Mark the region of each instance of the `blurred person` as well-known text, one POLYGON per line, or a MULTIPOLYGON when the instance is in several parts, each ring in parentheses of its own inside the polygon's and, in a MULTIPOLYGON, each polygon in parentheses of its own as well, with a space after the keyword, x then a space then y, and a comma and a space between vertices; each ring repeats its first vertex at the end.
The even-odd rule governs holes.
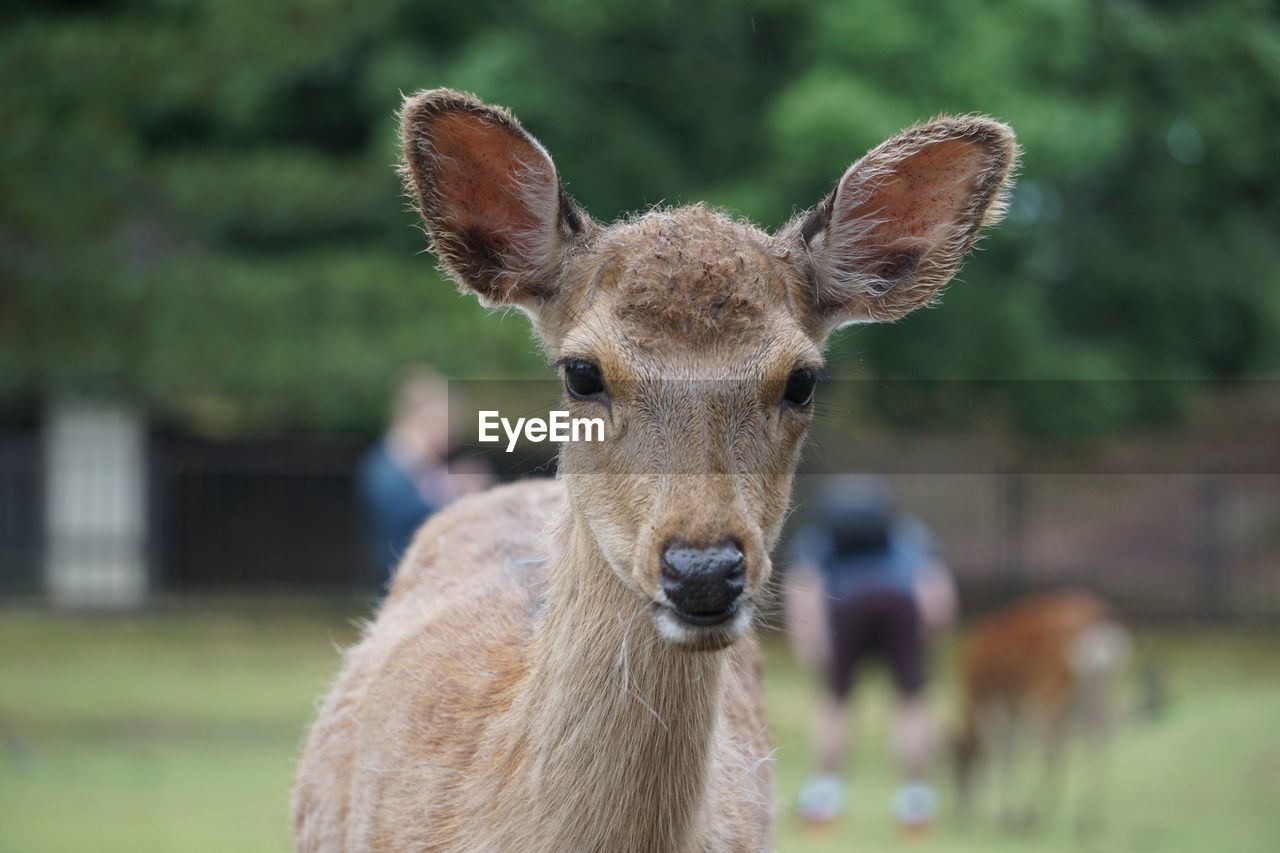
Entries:
POLYGON ((358 493, 364 512, 371 557, 385 580, 389 580, 419 527, 426 519, 460 496, 486 488, 492 478, 486 466, 477 460, 448 461, 451 444, 447 381, 430 367, 416 366, 406 369, 394 397, 389 428, 383 438, 368 451, 361 460, 357 476, 358 493))
POLYGON ((922 829, 931 823, 937 812, 937 794, 927 780, 935 749, 935 725, 925 704, 928 634, 950 624, 956 611, 956 595, 950 572, 938 555, 929 532, 919 519, 894 509, 882 484, 862 479, 829 488, 816 518, 798 532, 791 545, 790 566, 785 579, 788 624, 798 660, 824 676, 826 691, 814 719, 815 771, 801 791, 798 804, 803 819, 816 825, 834 821, 846 807, 842 771, 847 758, 853 688, 865 662, 876 658, 887 664, 898 698, 892 714, 893 751, 903 777, 892 804, 895 817, 905 829, 922 829))

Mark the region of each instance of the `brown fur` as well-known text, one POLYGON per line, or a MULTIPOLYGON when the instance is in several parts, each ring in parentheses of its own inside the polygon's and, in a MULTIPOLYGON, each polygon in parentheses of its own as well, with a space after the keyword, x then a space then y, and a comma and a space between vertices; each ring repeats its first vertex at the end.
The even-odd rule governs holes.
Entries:
MULTIPOLYGON (((994 758, 1005 776, 1012 777, 1011 752, 1019 736, 1036 736, 1045 750, 1044 778, 1021 813, 1015 813, 1011 792, 1005 791, 1004 820, 1034 820, 1050 806, 1058 786, 1065 743, 1074 722, 1095 738, 1104 733, 1113 711, 1109 708, 1111 682, 1127 657, 1128 641, 1105 602, 1086 592, 1064 591, 1033 596, 975 624, 961 661, 962 725, 955 746, 962 807, 966 807, 979 760, 994 758)), ((1011 778, 1001 780, 1008 787, 1011 778)))
POLYGON ((1075 682, 1070 657, 1070 643, 1085 630, 1109 619, 1109 608, 1094 596, 1077 591, 1038 596, 1024 601, 978 623, 970 636, 962 664, 963 683, 969 703, 1000 699, 1022 704, 1057 708, 1065 705, 1075 682))
POLYGON ((819 313, 833 313, 838 320, 893 321, 934 302, 978 238, 982 227, 999 221, 1005 212, 1010 178, 1019 153, 1008 127, 975 117, 942 117, 909 129, 874 149, 849 168, 835 189, 811 212, 796 218, 783 232, 800 245, 815 273, 815 304, 819 313))
POLYGON ((612 278, 621 290, 615 312, 632 338, 672 337, 684 340, 703 340, 717 335, 748 333, 762 329, 768 309, 785 302, 787 280, 768 275, 774 249, 759 231, 699 204, 676 210, 655 212, 622 226, 608 236, 608 245, 600 248, 619 268, 612 278))
POLYGON ((777 541, 810 411, 781 401, 787 378, 798 367, 819 366, 826 332, 845 322, 875 319, 893 287, 937 289, 950 277, 1008 174, 1015 148, 1006 127, 976 118, 881 146, 870 175, 851 169, 826 207, 831 226, 792 227, 775 236, 701 206, 649 213, 606 228, 592 221, 565 195, 549 155, 508 113, 462 93, 436 89, 407 99, 402 115, 405 177, 445 271, 487 303, 526 311, 549 357, 592 360, 603 374, 608 398, 563 401, 572 414, 606 418, 606 441, 563 446, 559 482, 508 486, 452 506, 423 527, 397 573, 391 595, 346 662, 305 744, 294 795, 295 841, 300 850, 601 851, 758 851, 771 849, 772 781, 752 612, 771 575, 769 551, 777 541), (662 548, 673 539, 708 545, 734 538, 745 555, 746 589, 732 621, 698 629, 673 617, 660 583, 662 548), (906 220, 922 259, 881 293, 863 291, 851 271, 895 244, 880 211, 906 220), (861 243, 847 223, 861 216, 871 237, 861 243), (861 187, 854 206, 845 185, 861 187))

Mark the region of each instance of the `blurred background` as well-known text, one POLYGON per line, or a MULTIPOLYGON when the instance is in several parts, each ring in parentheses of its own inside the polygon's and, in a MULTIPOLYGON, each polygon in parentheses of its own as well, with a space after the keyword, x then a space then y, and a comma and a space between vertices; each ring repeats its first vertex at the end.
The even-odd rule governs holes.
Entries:
MULTIPOLYGON (((547 376, 521 317, 494 318, 439 276, 393 170, 400 93, 447 84, 510 107, 553 154, 569 191, 600 220, 662 204, 706 200, 771 228, 819 200, 853 159, 898 129, 938 113, 987 112, 1013 125, 1026 152, 1010 212, 935 309, 892 327, 851 329, 836 338, 815 435, 798 486, 799 517, 825 475, 858 471, 884 475, 900 503, 931 526, 960 586, 962 621, 1033 590, 1070 585, 1102 594, 1137 631, 1137 659, 1166 696, 1162 712, 1119 732, 1110 825, 1085 844, 1064 825, 1013 838, 990 827, 942 828, 922 843, 937 850, 1272 850, 1280 843, 1273 810, 1280 782, 1280 126, 1280 13, 1268 2, 777 0, 632 4, 615 0, 541 2, 15 2, 0 14, 0 562, 0 851, 287 849, 287 792, 300 731, 386 577, 367 497, 376 456, 423 452, 438 473, 413 480, 422 513, 483 482, 554 470, 544 445, 479 458, 468 425, 451 440, 404 429, 407 388, 426 375, 483 399, 485 382, 547 376)), ((821 837, 805 833, 788 809, 807 768, 806 717, 814 692, 774 637, 767 668, 780 774, 779 850, 892 849, 901 844, 880 807, 893 781, 883 748, 868 745, 850 770, 856 800, 848 822, 821 837)), ((946 666, 931 696, 945 719, 956 702, 946 666)), ((884 727, 876 684, 860 727, 884 727)))

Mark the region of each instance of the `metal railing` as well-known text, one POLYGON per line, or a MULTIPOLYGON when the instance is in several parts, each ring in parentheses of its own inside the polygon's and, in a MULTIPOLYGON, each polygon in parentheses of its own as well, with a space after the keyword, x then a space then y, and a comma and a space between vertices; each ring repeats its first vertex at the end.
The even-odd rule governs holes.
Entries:
MULTIPOLYGON (((1272 474, 889 474, 886 479, 899 504, 927 521, 970 600, 1005 598, 1033 588, 1084 585, 1114 600, 1133 616, 1280 620, 1280 476, 1272 474)), ((148 441, 148 575, 153 592, 178 593, 292 590, 311 592, 376 585, 380 579, 363 540, 353 478, 363 448, 360 443, 285 439, 251 442, 214 442, 154 433, 148 441)), ((0 595, 40 594, 44 562, 51 546, 43 520, 41 440, 34 430, 0 431, 0 595)), ((800 477, 801 517, 806 495, 818 475, 800 477)), ((110 543, 80 543, 84 547, 109 547, 110 543)))

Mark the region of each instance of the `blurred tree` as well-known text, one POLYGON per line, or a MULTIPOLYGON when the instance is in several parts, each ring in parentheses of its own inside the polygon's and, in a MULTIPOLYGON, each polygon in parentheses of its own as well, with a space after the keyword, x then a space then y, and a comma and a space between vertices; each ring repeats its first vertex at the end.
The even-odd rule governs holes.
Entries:
MULTIPOLYGON (((120 0, 113 2, 12 3, 3 11, 0 161, 0 399, 68 389, 132 397, 163 417, 207 428, 368 430, 381 420, 387 382, 402 362, 428 359, 455 376, 537 375, 538 359, 519 322, 481 325, 482 309, 440 283, 392 172, 399 92, 443 84, 468 89, 513 108, 555 155, 571 191, 600 219, 657 203, 706 198, 772 227, 818 200, 853 157, 906 124, 940 112, 983 111, 1011 122, 1027 152, 1010 217, 947 296, 948 307, 889 330, 866 328, 842 336, 833 362, 843 374, 932 379, 1208 378, 1264 375, 1280 366, 1280 167, 1280 23, 1270 3, 1020 0, 1003 4, 833 0, 655 3, 573 0, 523 4, 427 2, 120 0)), ((1125 383, 997 383, 973 388, 1033 435, 1093 435, 1176 406, 1177 384, 1135 396, 1125 383)))

